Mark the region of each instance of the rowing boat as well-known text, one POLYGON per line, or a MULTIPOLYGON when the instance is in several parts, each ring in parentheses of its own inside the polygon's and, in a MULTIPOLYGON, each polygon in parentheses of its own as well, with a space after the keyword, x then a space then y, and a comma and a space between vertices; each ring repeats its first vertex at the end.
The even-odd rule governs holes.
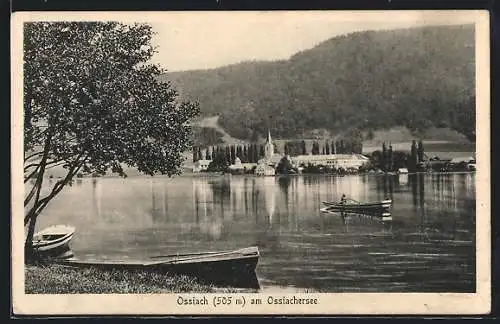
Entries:
POLYGON ((329 208, 330 207, 324 207, 320 209, 320 212, 325 213, 347 217, 352 214, 352 215, 356 214, 357 215, 370 217, 374 217, 382 221, 392 221, 392 215, 390 212, 372 213, 350 212, 344 212, 329 208))
POLYGON ((55 225, 46 228, 34 234, 33 239, 33 254, 39 258, 70 258, 74 256, 69 246, 69 243, 72 239, 75 232, 75 227, 64 225, 55 225))
POLYGON ((385 213, 390 213, 392 206, 392 199, 387 199, 377 202, 361 202, 351 199, 347 199, 343 202, 332 202, 324 201, 322 202, 326 207, 322 209, 322 211, 351 213, 373 215, 381 215, 385 213))
POLYGON ((153 257, 149 260, 129 260, 125 261, 117 260, 113 261, 109 260, 80 260, 76 258, 54 260, 53 262, 60 265, 76 268, 98 268, 104 270, 112 270, 143 271, 184 275, 195 277, 204 282, 222 286, 229 286, 241 288, 253 288, 258 289, 259 285, 255 271, 258 261, 260 255, 257 247, 250 247, 231 251, 209 252, 205 252, 185 254, 177 254, 153 257))

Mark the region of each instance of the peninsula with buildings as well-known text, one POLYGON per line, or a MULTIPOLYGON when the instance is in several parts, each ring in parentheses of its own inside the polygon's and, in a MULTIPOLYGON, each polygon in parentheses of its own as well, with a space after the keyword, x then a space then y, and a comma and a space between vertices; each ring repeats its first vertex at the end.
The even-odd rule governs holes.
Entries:
POLYGON ((426 154, 424 150, 424 145, 422 141, 413 141, 407 151, 403 150, 394 150, 391 144, 383 143, 381 148, 368 154, 362 154, 362 144, 342 140, 333 142, 323 141, 322 150, 319 141, 313 141, 310 152, 307 151, 305 140, 297 141, 285 141, 281 152, 277 148, 269 130, 265 143, 259 145, 255 144, 232 145, 208 147, 203 149, 197 148, 193 151, 193 157, 192 172, 198 174, 210 172, 218 172, 234 174, 252 174, 258 176, 268 176, 298 174, 337 174, 376 173, 403 173, 429 171, 474 171, 476 167, 475 153, 470 155, 457 153, 452 158, 426 154))

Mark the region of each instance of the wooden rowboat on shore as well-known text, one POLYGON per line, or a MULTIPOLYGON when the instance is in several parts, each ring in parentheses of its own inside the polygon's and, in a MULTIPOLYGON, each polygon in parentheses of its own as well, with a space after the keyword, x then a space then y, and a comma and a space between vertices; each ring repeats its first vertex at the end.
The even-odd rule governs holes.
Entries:
POLYGON ((259 289, 259 283, 255 271, 259 258, 260 254, 257 247, 249 247, 231 251, 209 252, 205 252, 185 254, 177 254, 154 257, 149 260, 130 260, 124 261, 118 260, 114 261, 106 260, 80 260, 76 258, 55 260, 53 262, 60 265, 76 268, 97 268, 103 270, 120 270, 143 271, 193 276, 202 282, 222 286, 228 286, 240 288, 250 288, 259 289))

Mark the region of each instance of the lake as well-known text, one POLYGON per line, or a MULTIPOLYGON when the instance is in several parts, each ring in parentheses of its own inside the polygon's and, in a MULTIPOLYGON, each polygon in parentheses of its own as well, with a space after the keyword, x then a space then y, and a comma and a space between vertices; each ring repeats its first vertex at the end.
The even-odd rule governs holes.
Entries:
POLYGON ((78 228, 71 246, 79 259, 140 259, 171 253, 234 249, 257 245, 261 253, 257 273, 262 289, 297 289, 324 292, 475 292, 475 175, 471 173, 435 174, 375 175, 270 177, 236 176, 204 177, 185 176, 170 178, 166 177, 90 178, 78 179, 51 202, 38 221, 37 229, 56 224, 69 224, 78 228), (392 222, 382 222, 366 216, 350 216, 345 223, 339 216, 319 213, 323 200, 338 200, 342 194, 360 201, 374 201, 389 197, 393 199, 392 222))

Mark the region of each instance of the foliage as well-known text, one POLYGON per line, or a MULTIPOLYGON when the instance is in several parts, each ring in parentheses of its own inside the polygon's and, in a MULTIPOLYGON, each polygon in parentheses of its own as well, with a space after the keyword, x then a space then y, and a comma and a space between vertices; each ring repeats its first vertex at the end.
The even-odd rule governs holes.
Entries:
POLYGON ((182 88, 186 97, 203 102, 203 115, 220 115, 219 122, 230 135, 242 139, 256 138, 255 132, 265 138, 268 128, 280 138, 301 138, 309 130, 324 128, 336 134, 350 128, 368 131, 368 137, 373 136, 373 130, 405 125, 417 133, 431 126, 452 128, 468 136, 470 140, 475 140, 475 40, 473 25, 414 28, 388 31, 364 31, 336 37, 328 40, 311 49, 296 54, 288 60, 272 62, 245 62, 212 70, 177 72, 167 75, 182 88))
POLYGON ((207 171, 210 172, 227 172, 230 164, 228 160, 228 158, 226 154, 226 150, 223 150, 219 148, 215 151, 216 153, 212 155, 212 160, 208 166, 207 171))
POLYGON ((182 152, 190 148, 191 128, 187 122, 198 113, 197 105, 187 102, 178 102, 176 92, 168 82, 160 82, 158 76, 166 72, 148 62, 154 52, 151 43, 152 32, 150 26, 141 24, 126 25, 115 22, 38 22, 24 24, 24 136, 25 152, 24 165, 25 183, 34 179, 34 184, 25 197, 25 226, 29 224, 25 248, 29 251, 37 217, 47 205, 72 179, 78 173, 103 175, 109 170, 126 177, 122 165, 131 166, 148 175, 161 174, 173 175, 180 173, 180 167, 183 160, 182 152), (42 197, 43 180, 46 169, 61 164, 67 171, 66 176, 55 183, 47 195, 42 197))
POLYGON ((284 156, 279 162, 276 168, 276 172, 279 174, 287 174, 291 173, 294 168, 291 162, 288 158, 287 156, 284 156))
POLYGON ((392 147, 390 145, 388 150, 387 150, 384 158, 384 152, 377 150, 371 153, 370 160, 370 165, 374 168, 379 169, 385 171, 396 171, 401 168, 409 168, 408 161, 410 156, 407 152, 401 151, 392 151, 392 147))

